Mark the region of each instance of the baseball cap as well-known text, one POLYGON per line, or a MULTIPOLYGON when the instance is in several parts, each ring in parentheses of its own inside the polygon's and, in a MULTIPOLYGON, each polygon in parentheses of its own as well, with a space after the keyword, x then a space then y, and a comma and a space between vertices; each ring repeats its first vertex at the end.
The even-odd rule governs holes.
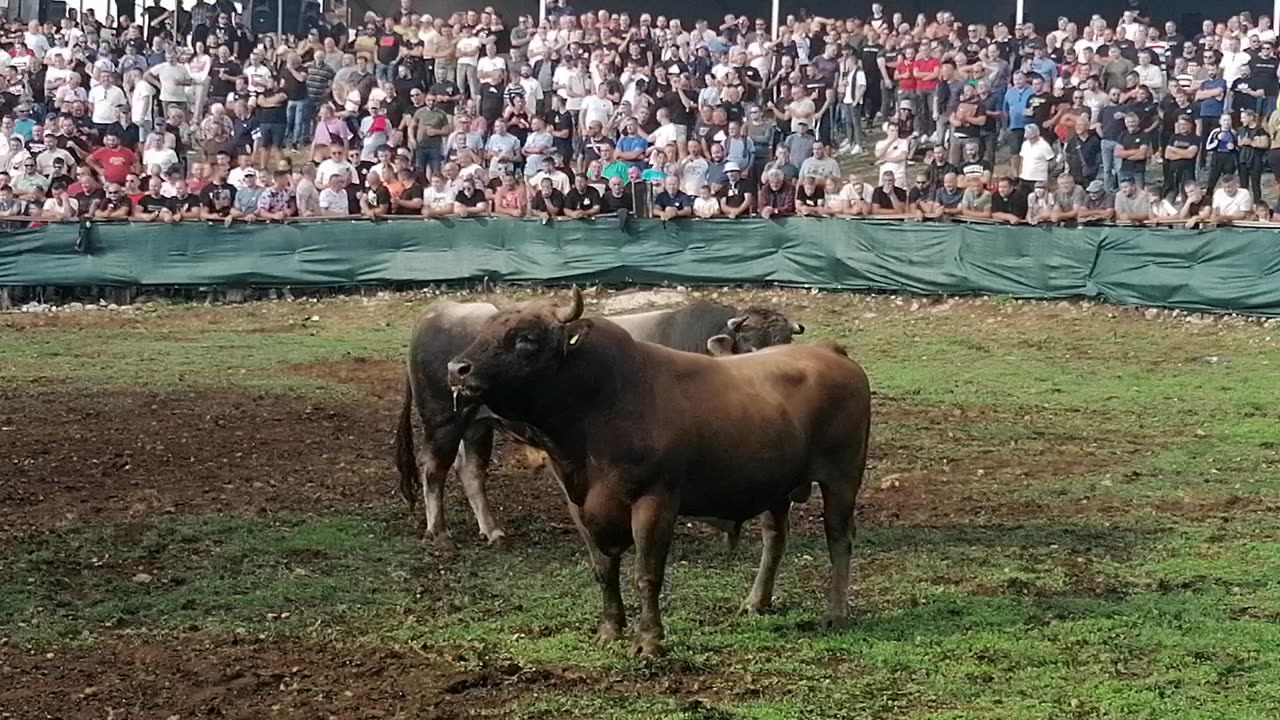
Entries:
POLYGON ((1093 180, 1088 185, 1086 189, 1087 193, 1100 193, 1104 192, 1104 183, 1100 180, 1093 180))
POLYGON ((724 167, 724 172, 741 172, 741 168, 737 163, 733 162, 727 162, 724 167))

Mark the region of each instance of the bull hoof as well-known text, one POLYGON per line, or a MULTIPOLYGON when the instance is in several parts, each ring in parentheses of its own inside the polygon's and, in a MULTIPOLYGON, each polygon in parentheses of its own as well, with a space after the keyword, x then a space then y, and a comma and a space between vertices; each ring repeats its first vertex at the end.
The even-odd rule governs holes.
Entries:
POLYGON ((745 617, 754 617, 764 615, 771 607, 771 603, 764 601, 747 599, 739 608, 739 615, 745 617))
POLYGON ((597 645, 604 646, 612 643, 616 641, 621 637, 622 631, 622 627, 614 623, 605 622, 600 625, 596 639, 597 645))
POLYGON ((655 660, 661 658, 665 653, 665 649, 662 643, 658 638, 650 636, 638 638, 632 649, 632 656, 645 660, 655 660))
POLYGON ((495 529, 487 536, 487 541, 490 546, 501 549, 507 547, 508 543, 506 533, 500 529, 495 529))
POLYGON ((427 538, 437 551, 444 552, 453 552, 456 548, 456 544, 447 533, 443 532, 430 535, 427 538))
POLYGON ((849 620, 847 616, 828 613, 821 620, 819 626, 823 631, 830 632, 837 632, 846 628, 849 624, 849 620))

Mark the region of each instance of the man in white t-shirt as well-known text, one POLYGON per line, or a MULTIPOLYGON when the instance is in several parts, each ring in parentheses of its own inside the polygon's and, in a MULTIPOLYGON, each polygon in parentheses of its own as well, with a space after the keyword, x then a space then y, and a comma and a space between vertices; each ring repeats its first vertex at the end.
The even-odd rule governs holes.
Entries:
POLYGON ((1050 164, 1055 157, 1055 152, 1052 146, 1041 136, 1039 127, 1033 124, 1028 124, 1024 131, 1024 139, 1019 154, 1021 158, 1021 167, 1019 178, 1027 184, 1033 184, 1039 181, 1047 181, 1049 176, 1050 164))
POLYGON ((121 109, 127 106, 127 99, 123 91, 119 86, 119 77, 114 73, 103 73, 100 77, 102 83, 91 88, 88 94, 88 101, 91 107, 91 121, 102 130, 107 126, 115 122, 121 109))
POLYGON ((1213 221, 1220 224, 1247 219, 1251 210, 1253 201, 1249 191, 1240 188, 1238 177, 1232 174, 1221 177, 1222 186, 1215 191, 1212 198, 1212 213, 1213 221))
POLYGON ((355 168, 348 159, 346 149, 340 144, 332 144, 330 148, 329 157, 320 163, 317 169, 316 178, 317 186, 328 186, 330 178, 335 175, 342 175, 348 178, 349 182, 359 184, 359 178, 355 168))
POLYGON ((146 77, 156 82, 160 86, 159 96, 161 101, 165 106, 178 105, 185 109, 188 99, 187 89, 194 82, 185 66, 177 62, 177 53, 175 49, 170 48, 165 51, 165 60, 145 73, 146 77))
POLYGON ((607 128, 615 107, 612 102, 607 96, 608 87, 603 83, 598 86, 596 94, 583 98, 579 123, 579 128, 589 128, 593 122, 599 122, 603 128, 607 128))
POLYGON ((460 34, 455 45, 456 55, 456 84, 465 96, 476 98, 479 94, 478 63, 483 41, 475 36, 472 28, 464 25, 460 30, 460 34))

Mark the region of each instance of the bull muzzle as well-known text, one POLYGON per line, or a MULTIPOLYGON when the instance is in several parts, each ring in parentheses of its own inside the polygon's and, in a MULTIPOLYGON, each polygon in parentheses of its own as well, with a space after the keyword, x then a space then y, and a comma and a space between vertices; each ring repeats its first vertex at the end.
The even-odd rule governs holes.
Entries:
POLYGON ((447 366, 449 387, 457 394, 471 395, 475 393, 476 388, 471 378, 473 367, 469 361, 462 359, 449 362, 447 366))

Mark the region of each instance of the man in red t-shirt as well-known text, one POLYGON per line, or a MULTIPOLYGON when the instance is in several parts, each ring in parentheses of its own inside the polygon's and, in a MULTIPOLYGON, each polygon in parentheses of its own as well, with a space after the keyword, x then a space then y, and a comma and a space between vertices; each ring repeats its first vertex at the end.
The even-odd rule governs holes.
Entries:
POLYGON ((135 153, 127 148, 120 146, 119 137, 113 133, 108 132, 103 139, 105 146, 96 150, 87 157, 87 164, 99 173, 104 184, 116 183, 123 186, 129 173, 140 171, 138 159, 135 153))
POLYGON ((913 64, 912 72, 917 84, 916 117, 917 131, 922 137, 933 133, 938 110, 936 106, 936 92, 941 70, 938 47, 934 47, 923 52, 913 64))

